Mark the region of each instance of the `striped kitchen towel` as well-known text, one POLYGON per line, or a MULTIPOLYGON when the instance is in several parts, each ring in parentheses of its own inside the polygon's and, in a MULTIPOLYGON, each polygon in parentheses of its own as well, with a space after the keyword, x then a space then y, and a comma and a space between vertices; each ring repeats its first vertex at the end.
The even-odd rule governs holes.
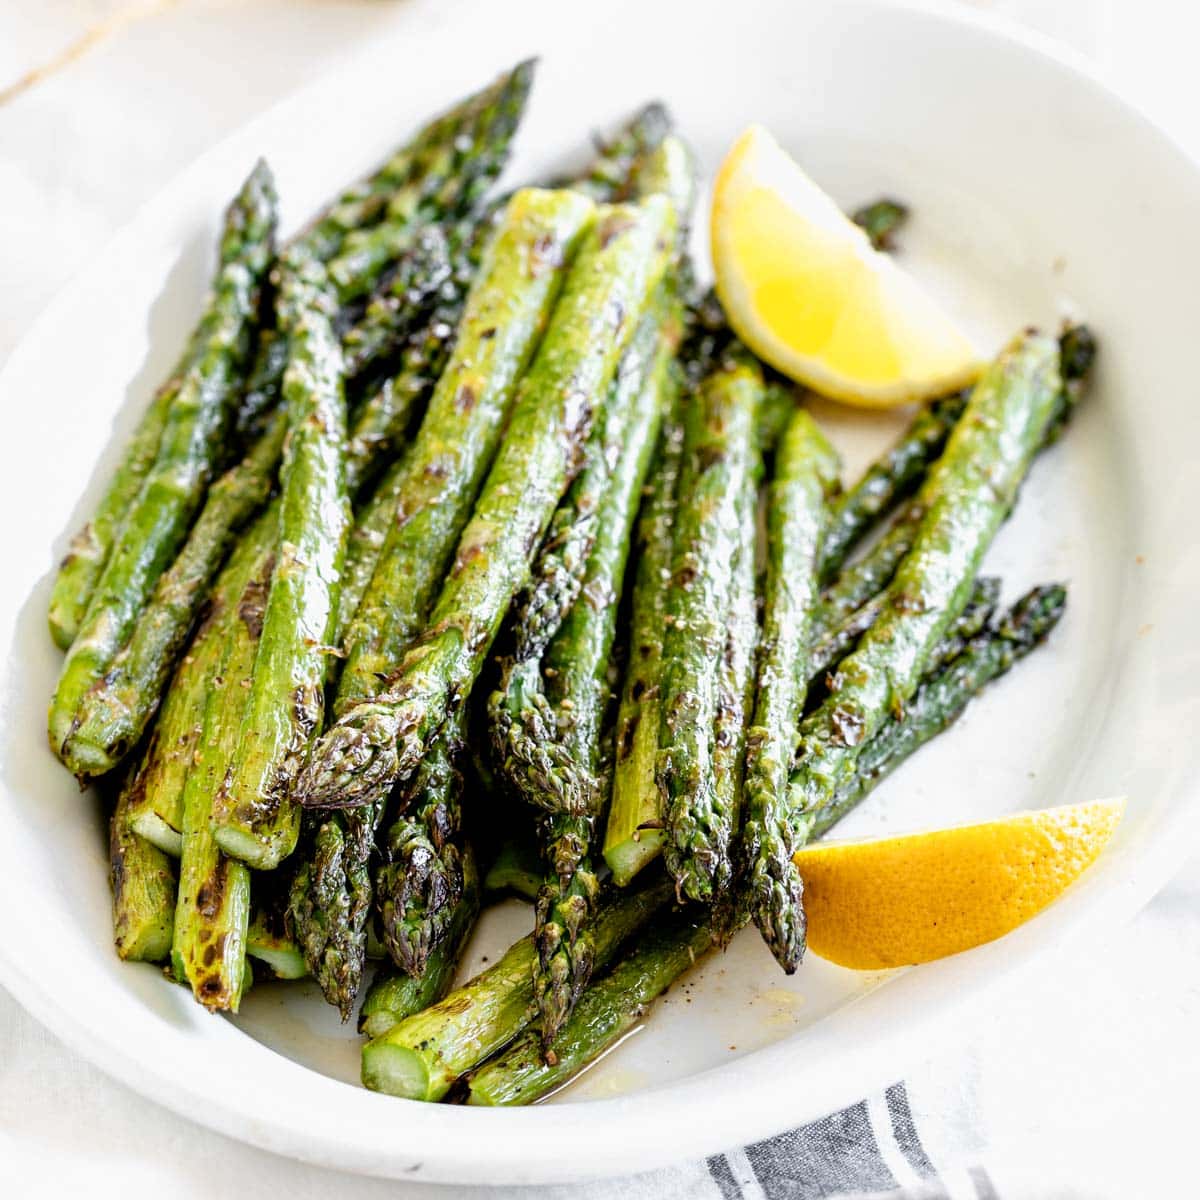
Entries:
POLYGON ((895 1083, 886 1091, 808 1124, 747 1147, 711 1157, 705 1162, 709 1179, 695 1178, 691 1192, 696 1197, 720 1195, 721 1200, 855 1200, 999 1200, 984 1167, 978 1165, 943 1177, 921 1141, 904 1083, 895 1083))

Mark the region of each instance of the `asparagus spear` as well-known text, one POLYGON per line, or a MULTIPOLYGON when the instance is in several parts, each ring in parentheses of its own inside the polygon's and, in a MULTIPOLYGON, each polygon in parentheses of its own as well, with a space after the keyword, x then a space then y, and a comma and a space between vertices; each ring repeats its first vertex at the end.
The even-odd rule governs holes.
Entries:
POLYGON ((272 869, 293 850, 298 833, 298 810, 287 795, 300 760, 322 716, 326 653, 336 611, 336 590, 349 518, 344 476, 345 418, 340 348, 326 314, 314 307, 303 312, 290 334, 291 355, 283 384, 289 415, 288 443, 282 470, 277 552, 247 704, 244 732, 213 809, 214 835, 222 851, 260 869, 272 869))
POLYGON ((631 182, 640 161, 660 144, 671 128, 671 119, 664 106, 658 101, 645 105, 610 139, 597 139, 597 155, 582 176, 570 182, 571 186, 589 196, 598 203, 610 203, 629 199, 631 182))
MULTIPOLYGON (((877 732, 889 713, 910 701, 934 649, 966 605, 981 558, 1015 499, 1019 487, 1055 413, 1062 389, 1057 342, 1035 334, 1020 335, 983 374, 942 456, 926 480, 917 499, 925 511, 911 548, 888 587, 883 612, 840 666, 824 703, 802 723, 799 745, 799 779, 793 781, 792 796, 805 812, 825 808, 852 778, 862 746, 877 732)), ((803 929, 797 916, 796 885, 772 891, 759 926, 784 970, 793 971, 803 953, 803 929)))
POLYGON ((216 481, 184 546, 172 566, 160 578, 129 639, 105 673, 83 697, 72 731, 62 749, 67 764, 81 774, 86 763, 94 775, 113 768, 141 737, 157 709, 162 692, 206 594, 237 533, 267 499, 273 485, 287 427, 286 414, 274 413, 265 433, 244 460, 216 481))
POLYGON ((507 161, 510 142, 519 124, 532 83, 536 62, 524 61, 468 103, 467 114, 456 137, 440 144, 431 156, 420 188, 402 191, 390 198, 384 219, 376 225, 350 232, 329 265, 329 275, 340 300, 344 303, 373 289, 387 266, 411 247, 414 228, 425 221, 470 214, 479 204, 507 161))
POLYGON ((871 464, 855 485, 831 503, 820 554, 820 574, 826 579, 840 568, 855 546, 880 517, 919 486, 930 466, 938 457, 966 405, 967 393, 956 393, 922 408, 904 433, 881 457, 871 464))
MULTIPOLYGON (((397 496, 384 543, 375 557, 371 578, 345 635, 346 658, 335 701, 336 714, 373 697, 423 623, 508 418, 518 378, 532 355, 574 253, 593 218, 593 205, 576 193, 526 190, 514 195, 466 307, 453 354, 439 380, 417 438, 399 470, 401 479, 385 482, 386 494, 397 496)), ((353 818, 331 813, 318 835, 318 862, 298 876, 292 909, 312 968, 328 994, 347 1012, 361 977, 361 945, 370 892, 366 862, 384 806, 383 792, 353 818), (326 972, 318 964, 333 953, 338 969, 326 972), (338 875, 357 878, 359 886, 337 885, 338 875), (307 894, 319 883, 320 897, 307 894)), ((446 847, 448 875, 432 868, 441 856, 411 830, 401 836, 403 867, 421 862, 432 870, 409 888, 393 869, 384 873, 394 906, 385 912, 385 928, 392 932, 391 950, 414 974, 443 930, 461 883, 454 845, 446 847), (413 906, 429 908, 421 917, 409 911, 413 906)))
POLYGON ((442 941, 431 950, 420 977, 416 978, 388 963, 382 966, 371 984, 359 1012, 359 1031, 369 1038, 381 1037, 402 1020, 439 1002, 449 991, 467 943, 474 928, 479 909, 479 880, 473 852, 468 842, 463 849, 463 882, 461 895, 454 907, 448 931, 442 941))
MULTIPOLYGON (((839 457, 807 412, 797 409, 785 431, 775 458, 775 473, 769 488, 767 515, 767 573, 765 589, 765 615, 753 724, 746 738, 745 783, 747 810, 742 836, 742 852, 753 916, 760 925, 770 917, 765 897, 781 885, 789 872, 792 852, 788 836, 788 776, 796 746, 796 730, 805 702, 810 628, 816 598, 817 563, 828 501, 837 488, 840 469, 839 457)), ((799 896, 788 911, 799 911, 799 896)))
MULTIPOLYGON (((805 667, 810 697, 821 690, 826 675, 837 667, 838 663, 851 652, 861 636, 879 617, 885 609, 885 593, 879 593, 848 617, 843 623, 822 636, 809 650, 805 667)), ((964 610, 934 654, 934 659, 944 662, 960 649, 963 640, 975 636, 991 617, 999 597, 1000 581, 997 577, 980 577, 975 583, 971 598, 964 610)))
POLYGON ((473 125, 480 109, 508 77, 504 76, 482 90, 465 98, 427 124, 368 177, 346 190, 338 200, 318 215, 294 243, 304 257, 326 262, 340 251, 348 235, 383 219, 389 211, 414 207, 443 181, 439 175, 431 184, 430 176, 444 170, 449 154, 465 157, 475 149, 474 143, 453 147, 473 125))
POLYGON ((578 245, 590 227, 594 208, 575 192, 525 189, 514 196, 468 301, 452 356, 439 380, 398 488, 400 507, 386 539, 369 586, 345 635, 346 660, 338 690, 338 713, 379 691, 379 676, 391 670, 425 619, 508 419, 517 382, 531 358, 578 245))
POLYGON ((255 660, 262 634, 267 596, 276 556, 272 541, 249 536, 238 546, 217 585, 218 595, 232 595, 233 602, 214 610, 212 635, 219 649, 215 669, 200 673, 206 698, 202 705, 200 730, 182 789, 182 835, 180 877, 171 956, 176 979, 189 983, 197 1000, 212 1011, 236 1011, 244 987, 251 887, 250 871, 244 864, 225 855, 217 845, 211 825, 215 801, 242 737, 255 660))
POLYGON ((131 770, 121 789, 110 820, 110 879, 113 901, 114 942, 119 956, 125 960, 158 962, 166 958, 171 945, 176 889, 176 872, 169 856, 129 828, 127 807, 143 783, 142 772, 131 770))
POLYGON ((167 414, 154 464, 147 472, 98 577, 82 623, 64 663, 49 714, 50 745, 79 776, 92 774, 92 766, 77 746, 68 755, 63 748, 74 729, 80 703, 91 686, 102 677, 131 630, 156 581, 186 535, 223 449, 225 429, 243 380, 251 331, 258 312, 259 290, 271 258, 275 223, 275 195, 269 172, 259 164, 232 205, 223 246, 221 266, 192 359, 167 414))
MULTIPOLYGON (((860 481, 836 501, 822 550, 822 577, 841 571, 826 587, 816 625, 826 633, 880 590, 890 579, 910 547, 916 529, 924 515, 920 502, 910 501, 897 512, 884 538, 858 563, 842 568, 846 557, 879 516, 919 485, 966 407, 967 393, 943 398, 922 410, 896 444, 867 469, 860 481)), ((1063 431, 1083 390, 1096 355, 1096 340, 1087 326, 1068 326, 1059 337, 1063 389, 1046 430, 1043 446, 1052 443, 1063 431)))
POLYGON ((718 665, 724 648, 734 562, 741 532, 742 490, 756 454, 755 424, 763 393, 761 370, 747 352, 737 349, 706 379, 689 403, 685 418, 684 466, 679 491, 663 647, 662 712, 659 734, 658 777, 667 832, 663 853, 680 895, 709 901, 729 884, 731 872, 729 854, 733 814, 717 795, 712 760, 717 704, 718 665))
MULTIPOLYGON (((60 649, 67 650, 78 634, 96 586, 128 514, 140 495, 144 481, 155 464, 169 415, 175 405, 185 376, 211 337, 220 314, 210 301, 189 339, 185 352, 168 381, 161 386, 136 427, 120 463, 90 521, 72 540, 53 586, 49 608, 49 623, 53 639, 60 649)), ((244 262, 256 273, 262 269, 256 257, 264 245, 269 256, 277 203, 273 179, 265 163, 260 160, 225 213, 213 290, 217 292, 224 271, 244 262)))
POLYGON ((864 230, 872 245, 877 250, 888 250, 892 248, 892 235, 902 225, 909 215, 909 208, 904 203, 884 197, 855 211, 852 215, 852 220, 864 230))
MULTIPOLYGON (((156 731, 151 742, 156 763, 144 789, 139 789, 129 807, 129 827, 172 855, 181 853, 182 795, 210 681, 217 668, 212 657, 228 639, 228 632, 205 619, 177 668, 158 719, 158 728, 172 731, 160 738, 156 731)), ((409 412, 419 397, 419 388, 398 380, 394 395, 378 402, 368 401, 356 416, 345 465, 348 491, 358 491, 362 479, 369 478, 375 463, 407 425, 409 412)), ((261 562, 271 554, 278 524, 278 509, 270 509, 247 528, 239 544, 252 545, 261 562)), ((209 603, 211 608, 236 607, 241 590, 230 592, 236 576, 227 570, 220 574, 209 603)))
POLYGON ((715 945, 711 923, 684 910, 638 934, 633 949, 602 979, 588 988, 556 1041, 553 1060, 543 1055, 537 1030, 525 1032, 497 1057, 484 1064, 469 1080, 468 1104, 477 1105, 515 1105, 531 1103, 560 1087, 636 1025, 645 1014, 646 1006, 715 945))
POLYGON ((226 614, 236 608, 244 581, 227 570, 218 581, 209 600, 207 612, 173 678, 137 770, 140 782, 128 799, 125 818, 131 830, 174 857, 180 856, 182 838, 182 797, 198 751, 207 696, 223 655, 227 627, 226 614))
POLYGON ((178 394, 181 372, 186 369, 186 356, 171 379, 160 387, 136 427, 106 491, 91 518, 71 540, 53 585, 48 611, 49 628, 55 644, 62 650, 68 650, 78 633, 95 586, 124 520, 155 460, 168 414, 178 394))
MULTIPOLYGON (((528 1104, 550 1093, 620 1040, 643 1017, 646 1005, 667 988, 713 945, 712 928, 685 910, 640 932, 629 955, 586 991, 555 1043, 556 1062, 545 1061, 536 1032, 528 1031, 470 1077, 468 1104, 528 1104)), ((812 821, 810 837, 819 837, 924 742, 946 728, 980 690, 1044 640, 1061 614, 1066 592, 1059 586, 1038 587, 1016 604, 996 627, 976 636, 958 658, 922 685, 903 718, 891 717, 863 752, 852 786, 839 796, 839 801, 812 821)))
POLYGON ((1068 595, 1062 584, 1037 586, 1015 603, 998 622, 973 637, 961 652, 919 687, 901 717, 891 716, 862 750, 853 779, 841 788, 831 802, 818 809, 803 809, 804 776, 793 774, 792 782, 798 845, 823 835, 909 756, 959 717, 972 697, 1044 641, 1062 616, 1068 595))
POLYGON ((454 288, 458 272, 472 272, 477 262, 467 265, 460 261, 469 257, 461 243, 475 244, 477 223, 465 220, 449 230, 438 224, 425 225, 415 232, 413 247, 403 256, 386 288, 370 300, 362 316, 343 336, 347 380, 352 380, 368 371, 403 343, 404 336, 413 329, 416 320, 431 307, 444 288, 454 288))
POLYGON ((304 803, 311 806, 366 804, 395 781, 410 774, 453 705, 461 703, 478 676, 505 612, 528 573, 528 561, 571 477, 601 396, 605 394, 627 342, 665 271, 674 219, 668 200, 652 196, 635 206, 616 206, 603 210, 573 266, 538 353, 520 388, 509 431, 492 466, 426 630, 407 653, 380 697, 351 708, 317 745, 297 790, 304 803))
MULTIPOLYGON (((431 1101, 441 1100, 455 1080, 509 1042, 528 1025, 533 1011, 533 966, 537 956, 532 934, 515 943, 496 963, 434 1005, 401 1021, 382 1036, 367 1042, 362 1051, 362 1081, 368 1088, 407 1098, 431 1101)), ((607 962, 626 938, 653 917, 670 900, 669 882, 659 881, 624 895, 601 910, 594 929, 597 967, 607 962)))
POLYGON ((683 433, 679 400, 677 394, 664 419, 650 496, 638 524, 635 552, 637 561, 630 622, 630 659, 624 678, 617 719, 616 748, 611 801, 604 842, 604 856, 617 884, 623 887, 660 852, 663 840, 656 772, 661 706, 662 651, 674 526, 677 486, 682 463, 683 433))
POLYGON ((456 763, 461 751, 464 730, 461 712, 435 741, 406 786, 407 804, 388 831, 384 846, 386 860, 375 879, 384 943, 393 960, 415 978, 422 977, 429 954, 448 933, 463 886, 462 852, 460 847, 462 778, 456 763))
MULTIPOLYGON (((760 446, 755 452, 742 489, 741 535, 733 565, 726 643, 718 671, 717 700, 712 759, 717 810, 730 813, 730 825, 736 834, 743 822, 747 738, 754 713, 755 693, 755 663, 759 639, 757 564, 759 494, 762 472, 761 440, 765 432, 759 431, 760 446)), ((723 948, 748 919, 743 898, 743 889, 737 886, 738 862, 733 862, 735 878, 715 899, 711 916, 715 939, 723 948)))

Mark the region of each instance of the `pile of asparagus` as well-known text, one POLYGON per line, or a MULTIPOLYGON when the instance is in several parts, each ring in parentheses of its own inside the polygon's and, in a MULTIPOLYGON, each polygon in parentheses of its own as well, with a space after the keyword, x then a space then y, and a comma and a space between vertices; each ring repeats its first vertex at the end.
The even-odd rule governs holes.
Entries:
MULTIPOLYGON (((802 887, 791 858, 957 716, 977 692, 1043 641, 1064 611, 1065 589, 1043 585, 998 613, 999 584, 977 571, 1035 456, 1066 424, 1095 354, 1087 329, 1017 336, 971 391, 926 406, 901 439, 845 492, 838 456, 792 390, 736 341, 711 295, 698 294, 685 247, 696 183, 692 156, 660 104, 646 106, 574 178, 493 195, 532 86, 534 64, 523 63, 431 123, 280 246, 271 172, 259 162, 226 212, 212 291, 173 375, 152 400, 90 522, 73 540, 53 586, 49 628, 66 655, 49 714, 50 745, 69 770, 109 798, 115 945, 122 958, 160 963, 209 1010, 235 1012, 254 978, 312 979, 346 1020, 376 959, 359 1015, 366 1086, 402 1096, 507 1105, 539 1099, 612 1044, 685 969, 752 919, 787 972, 805 950, 802 887), (515 891, 534 902, 534 930, 479 976, 449 991, 484 898, 515 891)), ((860 216, 882 243, 904 210, 890 202, 860 216)))

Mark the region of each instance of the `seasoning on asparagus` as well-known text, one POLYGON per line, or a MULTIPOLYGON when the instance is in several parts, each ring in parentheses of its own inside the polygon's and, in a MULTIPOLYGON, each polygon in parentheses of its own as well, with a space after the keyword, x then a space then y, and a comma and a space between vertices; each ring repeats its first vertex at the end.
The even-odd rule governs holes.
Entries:
MULTIPOLYGON (((369 1089, 412 1099, 435 1101, 442 1099, 455 1081, 509 1042, 529 1024, 533 1011, 533 967, 537 957, 532 934, 518 941, 494 964, 436 1004, 401 1021, 382 1036, 367 1043, 362 1049, 362 1081, 369 1089)), ((668 881, 658 881, 621 895, 601 910, 595 925, 596 966, 600 967, 611 958, 624 940, 666 905, 672 892, 668 881)))
POLYGON ((96 773, 113 768, 138 741, 156 711, 164 689, 214 577, 239 532, 266 501, 273 486, 287 428, 286 413, 274 412, 267 428, 245 459, 214 482, 192 531, 172 566, 161 575, 127 642, 109 668, 84 697, 66 749, 73 755, 85 747, 81 757, 96 773))
MULTIPOLYGON (((590 976, 593 953, 591 922, 600 886, 592 860, 593 827, 601 815, 606 792, 601 736, 610 697, 608 676, 632 528, 658 434, 678 336, 676 315, 653 310, 629 348, 603 420, 616 454, 615 465, 596 514, 596 534, 583 573, 579 595, 546 651, 544 663, 546 697, 553 720, 549 738, 563 749, 570 773, 582 787, 525 787, 528 797, 543 810, 543 840, 548 872, 537 899, 535 938, 540 959, 535 989, 544 1045, 548 1048, 590 976)), ((515 737, 505 739, 511 751, 518 751, 515 737)))
MULTIPOLYGON (((821 637, 809 650, 805 670, 808 681, 809 700, 822 691, 826 678, 853 649, 862 635, 879 617, 885 609, 885 593, 880 593, 864 604, 840 625, 821 637)), ((975 582, 971 597, 962 613, 932 655, 927 675, 959 652, 965 642, 978 633, 991 618, 998 601, 1001 581, 996 577, 980 577, 975 582)))
POLYGON ((403 255, 412 245, 415 231, 424 222, 464 216, 477 209, 507 160, 511 140, 521 120, 533 80, 536 62, 528 59, 462 106, 464 118, 455 136, 436 145, 426 157, 420 187, 402 190, 390 198, 382 221, 371 226, 350 231, 329 265, 329 277, 342 304, 375 288, 388 264, 403 255))
MULTIPOLYGON (((800 727, 798 778, 792 783, 792 804, 799 803, 801 814, 825 808, 852 777, 860 750, 892 713, 910 701, 927 667, 930 655, 967 603, 980 562, 1005 516, 1058 408, 1062 390, 1057 342, 1028 332, 1017 337, 982 375, 941 457, 928 476, 917 499, 924 512, 911 547, 888 587, 883 613, 863 635, 854 652, 841 662, 825 701, 800 727)), ((760 925, 777 960, 789 971, 794 970, 803 952, 803 930, 793 911, 797 885, 773 891, 760 925)))
POLYGON ((243 733, 212 813, 216 843, 228 854, 262 870, 274 868, 295 848, 300 816, 288 793, 299 763, 321 719, 327 652, 336 612, 336 591, 349 517, 344 477, 345 407, 341 376, 341 351, 329 319, 318 306, 304 309, 289 334, 291 353, 284 381, 284 398, 289 414, 288 444, 282 470, 276 558, 247 703, 243 733))
POLYGON ((890 715, 872 739, 863 747, 852 779, 822 808, 803 810, 804 775, 792 774, 798 843, 821 837, 883 779, 923 745, 954 722, 977 693, 1047 639, 1065 611, 1067 591, 1061 584, 1036 586, 1012 606, 999 621, 973 636, 962 651, 920 686, 901 716, 890 715))
POLYGON ((453 707, 462 702, 478 676, 505 612, 529 573, 529 560, 578 464, 579 453, 623 351, 666 268, 675 219, 668 200, 652 196, 638 204, 604 209, 581 249, 535 359, 521 385, 508 433, 492 466, 427 627, 408 652, 379 697, 351 708, 317 744, 297 792, 310 806, 366 804, 391 783, 410 774, 453 707))
POLYGON ((704 381, 686 405, 684 461, 677 508, 663 641, 662 706, 657 770, 667 834, 663 854, 681 896, 710 901, 731 882, 730 848, 734 814, 717 794, 713 760, 719 666, 724 652, 734 564, 741 535, 742 490, 757 453, 755 426, 763 392, 762 372, 746 351, 735 348, 704 381))
POLYGON ((369 1038, 381 1037, 402 1020, 437 1003, 449 992, 458 966, 474 928, 480 904, 478 875, 473 852, 468 842, 463 849, 463 877, 461 895, 454 907, 447 933, 430 952, 420 977, 416 978, 388 963, 381 966, 365 997, 359 1013, 358 1030, 369 1038))
POLYGON ((656 772, 662 701, 663 644, 678 483, 682 461, 683 431, 677 385, 676 396, 664 417, 650 493, 638 523, 634 552, 637 563, 630 620, 630 656, 623 682, 616 727, 616 745, 611 801, 604 842, 604 857, 618 886, 627 886, 637 873, 660 852, 664 836, 661 827, 661 807, 656 772))
POLYGON ((48 723, 51 746, 74 773, 84 778, 107 764, 90 762, 83 748, 69 745, 84 695, 105 673, 129 634, 156 581, 185 538, 225 447, 225 434, 248 363, 251 334, 258 314, 260 288, 272 257, 276 212, 273 182, 264 165, 258 165, 230 209, 214 291, 194 341, 194 351, 166 417, 154 463, 146 473, 97 578, 84 618, 65 660, 51 706, 48 723))
MULTIPOLYGON (((776 450, 767 503, 767 566, 763 636, 758 665, 757 691, 752 726, 746 738, 745 773, 746 814, 742 834, 745 886, 756 923, 768 919, 765 895, 784 884, 792 854, 788 833, 788 776, 796 748, 797 728, 807 693, 809 643, 813 610, 817 600, 817 566, 828 503, 838 486, 841 465, 837 454, 806 410, 795 411, 776 450)), ((787 913, 801 912, 798 895, 787 913)))
POLYGON ((641 1021, 648 1005, 715 945, 711 924, 686 909, 638 933, 632 950, 604 978, 590 985, 556 1040, 553 1060, 543 1055, 538 1030, 526 1031, 497 1057, 486 1063, 469 1078, 468 1104, 476 1105, 517 1105, 533 1103, 561 1086, 641 1021))
POLYGON ((176 874, 173 862, 166 853, 129 828, 128 807, 142 785, 141 771, 130 771, 121 789, 110 819, 110 876, 114 938, 117 953, 123 960, 157 962, 166 959, 171 945, 176 893, 176 874))
MULTIPOLYGON (((208 619, 212 627, 208 633, 221 648, 214 668, 203 673, 206 699, 200 707, 202 719, 182 790, 182 828, 180 877, 171 960, 177 980, 189 983, 197 1000, 212 1011, 236 1011, 244 987, 251 886, 250 869, 220 851, 210 823, 227 768, 245 731, 244 720, 275 556, 274 546, 268 538, 248 537, 239 544, 217 584, 216 594, 224 603, 214 605, 208 619)), ((269 528, 277 505, 261 521, 269 528)))
POLYGON ((831 510, 822 541, 819 566, 822 579, 827 579, 839 570, 851 551, 882 516, 919 486, 931 465, 939 457, 952 430, 966 405, 967 393, 957 393, 922 407, 908 428, 890 448, 869 466, 855 485, 831 503, 831 510))

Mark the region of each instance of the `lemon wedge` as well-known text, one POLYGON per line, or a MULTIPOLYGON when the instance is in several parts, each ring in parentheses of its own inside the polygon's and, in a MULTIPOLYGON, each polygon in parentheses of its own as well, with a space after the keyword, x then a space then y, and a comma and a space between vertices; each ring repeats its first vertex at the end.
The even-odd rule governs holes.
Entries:
POLYGON ((856 969, 879 969, 930 961, 991 941, 1011 931, 1049 905, 1098 857, 1120 822, 1126 802, 1115 798, 1020 813, 982 823, 893 837, 813 843, 793 857, 804 883, 808 948, 820 957, 856 969))
POLYGON ((730 149, 716 177, 711 215, 711 246, 718 294, 733 329, 756 354, 794 380, 832 398, 865 406, 884 407, 931 398, 972 383, 982 365, 974 346, 936 302, 887 255, 874 249, 865 235, 761 126, 751 126, 730 149))

